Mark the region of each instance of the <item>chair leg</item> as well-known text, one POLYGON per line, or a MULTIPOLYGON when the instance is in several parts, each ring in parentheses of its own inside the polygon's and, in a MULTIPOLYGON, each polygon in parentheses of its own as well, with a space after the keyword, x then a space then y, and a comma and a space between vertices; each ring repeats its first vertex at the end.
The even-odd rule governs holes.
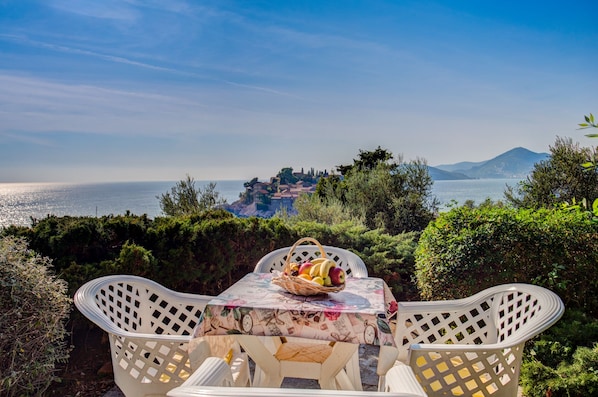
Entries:
POLYGON ((353 355, 358 355, 358 346, 360 345, 342 342, 336 342, 334 346, 331 354, 326 361, 322 364, 320 377, 319 381, 322 389, 336 389, 337 381, 339 381, 343 389, 355 390, 354 384, 357 382, 361 383, 361 379, 350 379, 344 369, 348 362, 353 359, 353 355))
POLYGON ((257 336, 249 335, 236 335, 237 339, 245 351, 255 362, 257 371, 256 371, 253 382, 253 386, 258 387, 280 387, 284 378, 280 376, 280 362, 273 357, 271 352, 266 348, 262 342, 257 336))
POLYGON ((348 361, 344 371, 342 371, 338 374, 342 375, 344 372, 344 376, 348 376, 351 381, 353 385, 354 390, 359 391, 363 390, 361 379, 360 365, 359 358, 359 349, 353 354, 352 359, 348 361))

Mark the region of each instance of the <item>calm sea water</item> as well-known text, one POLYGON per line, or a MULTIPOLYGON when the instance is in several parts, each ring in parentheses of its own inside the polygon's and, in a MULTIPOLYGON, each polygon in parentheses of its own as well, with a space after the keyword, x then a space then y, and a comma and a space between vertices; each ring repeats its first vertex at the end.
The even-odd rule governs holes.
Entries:
MULTIPOLYGON (((50 214, 58 216, 88 216, 119 215, 128 212, 137 215, 147 214, 151 218, 162 215, 157 197, 168 192, 177 182, 137 182, 82 184, 24 183, 0 183, 0 227, 14 225, 31 226, 31 218, 41 219, 50 214)), ((438 181, 434 183, 434 194, 441 203, 441 208, 445 208, 453 200, 461 204, 470 199, 478 203, 486 199, 501 200, 506 183, 515 186, 518 180, 511 179, 487 179, 485 180, 438 181)), ((230 203, 236 201, 244 190, 244 180, 216 180, 216 191, 230 203)), ((196 181, 196 187, 205 187, 211 181, 196 181)))

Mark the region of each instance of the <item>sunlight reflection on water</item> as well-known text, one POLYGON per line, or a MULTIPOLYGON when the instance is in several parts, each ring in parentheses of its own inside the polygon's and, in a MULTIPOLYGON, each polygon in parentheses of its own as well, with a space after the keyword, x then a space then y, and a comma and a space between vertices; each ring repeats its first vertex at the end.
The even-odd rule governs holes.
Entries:
MULTIPOLYGON (((49 214, 59 216, 88 216, 119 215, 128 212, 137 215, 147 214, 151 218, 162 215, 157 197, 169 191, 177 182, 168 181, 166 182, 137 182, 78 184, 40 183, 0 183, 0 228, 11 225, 30 226, 31 218, 42 219, 49 214)), ((434 181, 433 193, 441 203, 440 210, 445 209, 452 199, 462 204, 469 199, 473 200, 478 204, 489 198, 495 201, 502 200, 506 184, 515 186, 519 180, 513 179, 487 179, 481 180, 434 181)), ((244 181, 238 180, 216 181, 216 191, 230 203, 234 202, 244 190, 244 181)), ((196 187, 205 187, 210 181, 196 181, 196 187)))

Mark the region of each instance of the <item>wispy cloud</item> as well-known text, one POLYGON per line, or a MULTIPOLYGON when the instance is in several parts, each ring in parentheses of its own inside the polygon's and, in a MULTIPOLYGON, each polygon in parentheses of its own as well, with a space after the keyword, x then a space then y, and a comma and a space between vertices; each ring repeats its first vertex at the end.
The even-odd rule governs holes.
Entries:
POLYGON ((19 132, 2 132, 0 129, 0 142, 5 144, 9 142, 21 142, 31 144, 36 146, 53 147, 56 145, 52 141, 26 132, 17 133, 19 132))
POLYGON ((53 51, 69 54, 100 59, 108 62, 121 64, 182 76, 222 83, 257 91, 265 92, 270 94, 300 98, 290 93, 268 87, 243 83, 214 76, 207 73, 200 73, 193 71, 178 69, 134 60, 119 56, 100 53, 84 49, 75 48, 57 44, 44 42, 33 40, 24 35, 0 34, 0 40, 16 42, 23 45, 34 47, 47 49, 53 51))
POLYGON ((90 0, 49 0, 46 4, 51 7, 66 13, 76 14, 82 16, 102 19, 121 20, 125 20, 132 21, 137 19, 141 16, 135 9, 125 2, 118 0, 104 0, 100 1, 90 0))
POLYGON ((37 41, 21 35, 0 34, 0 38, 9 41, 18 42, 22 44, 35 47, 48 49, 54 51, 65 53, 85 56, 102 59, 106 61, 125 64, 148 69, 190 76, 203 77, 196 73, 183 71, 171 68, 146 63, 108 54, 104 54, 82 49, 74 48, 56 44, 37 41))

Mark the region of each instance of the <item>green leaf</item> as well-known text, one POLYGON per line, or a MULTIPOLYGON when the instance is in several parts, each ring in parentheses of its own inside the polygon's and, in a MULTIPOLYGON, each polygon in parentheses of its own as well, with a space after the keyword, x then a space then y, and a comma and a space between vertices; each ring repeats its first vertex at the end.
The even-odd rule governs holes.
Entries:
POLYGON ((591 138, 597 138, 598 136, 598 134, 587 134, 584 136, 591 138))
POLYGON ((378 318, 377 321, 378 329, 382 332, 388 334, 392 333, 392 332, 388 324, 383 320, 378 318))
POLYGON ((577 125, 579 125, 579 126, 584 128, 589 127, 589 124, 585 123, 581 123, 577 125))
POLYGON ((586 116, 584 116, 585 120, 589 123, 590 123, 590 117, 586 116))
POLYGON ((590 123, 594 124, 594 117, 592 113, 590 113, 590 123))

